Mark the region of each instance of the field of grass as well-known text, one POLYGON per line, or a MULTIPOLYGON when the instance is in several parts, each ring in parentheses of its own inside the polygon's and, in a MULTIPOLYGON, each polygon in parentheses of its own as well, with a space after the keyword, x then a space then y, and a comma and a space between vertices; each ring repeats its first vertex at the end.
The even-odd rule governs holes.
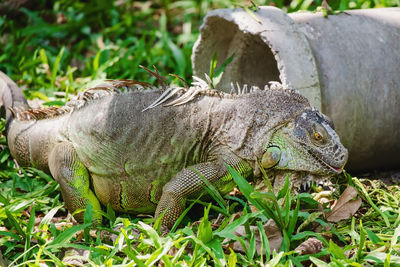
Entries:
MULTIPOLYGON (((92 227, 90 223, 92 215, 90 206, 85 211, 85 224, 77 224, 63 207, 58 184, 48 175, 36 169, 19 167, 11 157, 4 137, 0 135, 0 252, 0 266, 4 260, 12 266, 114 265, 129 266, 288 266, 400 266, 400 186, 388 186, 377 180, 358 179, 347 174, 339 178, 334 193, 322 192, 316 187, 313 194, 303 193, 293 197, 286 186, 278 193, 259 193, 239 175, 232 173, 241 193, 235 192, 224 198, 212 190, 215 200, 212 204, 192 200, 194 212, 189 210, 180 227, 176 227, 168 234, 162 236, 158 223, 151 217, 137 217, 126 214, 117 214, 109 207, 104 208, 103 227, 92 227), (342 195, 342 205, 336 208, 336 213, 345 213, 361 199, 361 206, 353 216, 338 220, 327 207, 342 195), (324 198, 327 202, 323 205, 314 198, 324 198), (276 226, 282 231, 276 236, 276 226), (347 184, 354 186, 346 191, 347 184), (273 246, 278 249, 271 253, 273 246)), ((246 1, 211 0, 153 1, 64 1, 20 1, 24 4, 16 9, 6 5, 9 1, 0 0, 0 69, 17 82, 33 105, 63 105, 83 89, 84 85, 92 80, 110 78, 127 78, 155 83, 154 79, 137 66, 156 66, 163 73, 175 73, 190 82, 192 73, 190 58, 202 19, 210 9, 228 7, 249 7, 270 4, 291 12, 299 10, 315 10, 320 7, 321 1, 302 0, 246 1)), ((400 0, 333 0, 328 3, 335 10, 400 6, 400 0)), ((4 130, 4 119, 0 123, 0 131, 4 130)), ((171 76, 169 82, 177 82, 171 76)))

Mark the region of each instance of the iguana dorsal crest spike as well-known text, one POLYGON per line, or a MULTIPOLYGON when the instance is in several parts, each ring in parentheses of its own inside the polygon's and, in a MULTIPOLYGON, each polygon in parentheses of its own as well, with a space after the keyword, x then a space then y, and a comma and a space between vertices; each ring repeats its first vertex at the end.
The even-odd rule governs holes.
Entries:
POLYGON ((77 99, 67 102, 65 106, 59 107, 48 107, 33 109, 27 109, 29 110, 14 108, 10 109, 15 119, 22 121, 39 120, 46 119, 56 117, 73 111, 81 108, 91 101, 105 97, 111 95, 127 93, 134 91, 139 91, 147 89, 155 89, 155 87, 148 83, 132 80, 127 80, 105 80, 106 83, 102 83, 94 87, 88 88, 78 95, 77 99))
POLYGON ((148 72, 148 73, 156 78, 159 85, 162 89, 163 90, 167 90, 167 83, 165 78, 161 76, 156 67, 153 64, 154 71, 151 70, 141 65, 138 66, 143 69, 148 72))
POLYGON ((186 81, 181 77, 175 74, 170 74, 172 73, 168 74, 173 77, 178 78, 183 84, 186 89, 189 89, 189 87, 186 81))
POLYGON ((166 106, 177 106, 182 105, 191 101, 200 95, 214 96, 218 96, 220 97, 229 95, 217 90, 210 88, 211 79, 206 75, 206 79, 208 78, 208 82, 196 76, 193 76, 192 86, 188 88, 178 87, 171 87, 166 90, 162 95, 146 108, 142 112, 160 105, 166 102, 170 98, 177 95, 179 93, 183 92, 183 94, 179 96, 171 102, 164 104, 166 106))
MULTIPOLYGON (((227 97, 227 98, 250 93, 262 90, 256 86, 249 87, 246 83, 242 87, 236 81, 236 89, 233 82, 231 84, 231 94, 228 94, 214 88, 211 78, 205 73, 205 80, 193 75, 193 81, 190 88, 184 80, 184 79, 176 75, 170 75, 177 78, 184 84, 184 87, 174 86, 168 86, 164 77, 162 77, 155 66, 153 71, 145 67, 139 66, 155 77, 162 88, 163 93, 158 98, 142 111, 143 112, 161 105, 168 106, 179 106, 187 103, 202 95, 206 96, 227 97)), ((16 108, 10 109, 13 115, 16 119, 25 121, 30 120, 38 120, 50 118, 65 114, 81 108, 91 101, 111 95, 127 93, 134 91, 139 91, 147 89, 156 89, 156 87, 148 83, 134 80, 120 79, 122 80, 106 80, 97 86, 85 89, 76 99, 69 102, 64 107, 49 107, 36 109, 22 110, 16 108)), ((278 82, 269 82, 270 86, 265 85, 264 90, 273 89, 290 89, 290 87, 282 85, 278 82)))

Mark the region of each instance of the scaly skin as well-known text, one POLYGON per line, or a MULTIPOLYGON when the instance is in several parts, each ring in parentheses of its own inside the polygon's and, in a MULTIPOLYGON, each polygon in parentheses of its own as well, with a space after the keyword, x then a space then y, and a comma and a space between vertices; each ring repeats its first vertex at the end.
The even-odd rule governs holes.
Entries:
MULTIPOLYGON (((24 116, 35 112, 17 112, 18 119, 11 120, 8 130, 8 143, 13 156, 22 166, 32 166, 49 172, 59 182, 66 207, 71 212, 84 208, 89 201, 95 210, 94 221, 101 222, 100 206, 110 204, 113 209, 124 212, 143 213, 155 212, 156 217, 164 213, 162 224, 170 229, 185 208, 185 202, 188 197, 197 197, 203 190, 204 183, 199 174, 223 193, 228 193, 235 185, 224 164, 231 165, 246 178, 257 172, 257 161, 271 170, 303 171, 320 175, 330 176, 340 171, 347 159, 347 151, 342 145, 328 119, 319 112, 311 108, 307 100, 293 90, 274 89, 238 95, 214 94, 201 94, 187 103, 176 106, 159 106, 141 112, 163 93, 157 90, 133 91, 120 94, 111 94, 87 101, 82 107, 75 107, 72 112, 41 119, 20 119, 24 116)), ((5 107, 16 107, 12 102, 6 102, 5 107)), ((82 215, 76 215, 78 220, 82 221, 82 215)), ((112 81, 110 87, 117 86, 112 81)))

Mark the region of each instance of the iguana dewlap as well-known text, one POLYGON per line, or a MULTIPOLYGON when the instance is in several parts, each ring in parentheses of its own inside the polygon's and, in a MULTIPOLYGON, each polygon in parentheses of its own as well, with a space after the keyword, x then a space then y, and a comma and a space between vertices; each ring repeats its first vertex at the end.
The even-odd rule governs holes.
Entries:
MULTIPOLYGON (((294 90, 275 85, 276 89, 256 90, 247 93, 227 94, 208 89, 207 84, 199 80, 192 88, 167 87, 167 92, 157 89, 141 90, 146 84, 133 81, 110 81, 96 88, 89 89, 80 96, 80 100, 70 103, 65 107, 22 111, 27 105, 19 89, 8 77, 0 73, 0 97, 5 108, 11 108, 7 115, 7 135, 9 147, 13 157, 23 166, 31 166, 49 172, 59 183, 65 204, 70 212, 84 208, 89 201, 96 212, 101 210, 101 205, 111 204, 112 209, 125 212, 164 214, 162 224, 170 228, 185 208, 185 200, 190 197, 196 197, 204 190, 202 176, 223 193, 229 192, 235 185, 225 166, 229 164, 245 177, 249 177, 257 168, 257 162, 271 170, 284 170, 309 173, 324 176, 330 176, 341 171, 347 159, 347 151, 341 143, 329 119, 318 111, 310 107, 308 101, 294 90)), ((101 215, 94 212, 95 221, 101 221, 101 215)), ((82 221, 82 214, 77 214, 77 219, 82 221)))

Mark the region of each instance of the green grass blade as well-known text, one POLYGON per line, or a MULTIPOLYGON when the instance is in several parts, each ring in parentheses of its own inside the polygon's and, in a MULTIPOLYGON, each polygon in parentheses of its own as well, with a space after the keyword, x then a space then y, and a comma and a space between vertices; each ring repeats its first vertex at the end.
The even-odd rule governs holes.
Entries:
POLYGON ((329 240, 329 245, 328 250, 331 254, 332 255, 337 259, 343 259, 343 260, 347 259, 346 255, 344 253, 343 249, 340 247, 335 243, 331 240, 329 240))
POLYGON ((140 221, 139 220, 138 225, 142 232, 148 236, 153 242, 154 245, 157 249, 161 247, 162 241, 161 243, 160 237, 155 229, 148 225, 140 221))
POLYGON ((250 219, 259 217, 262 213, 262 211, 258 211, 256 212, 250 213, 243 216, 235 220, 224 228, 220 230, 215 231, 214 234, 215 236, 219 236, 225 238, 234 239, 237 237, 232 233, 234 233, 237 227, 244 224, 250 219))
POLYGON ((215 254, 215 257, 218 258, 222 265, 224 265, 225 260, 224 249, 223 249, 221 240, 215 238, 206 244, 215 254))
POLYGON ((193 168, 188 168, 192 171, 202 180, 205 185, 202 185, 205 190, 206 190, 208 194, 212 196, 213 198, 219 205, 224 211, 225 215, 227 213, 226 206, 226 204, 224 200, 219 192, 201 173, 197 170, 193 168))
POLYGON ((300 207, 300 198, 301 197, 297 196, 296 206, 290 219, 289 222, 287 229, 287 234, 289 235, 290 239, 294 232, 296 224, 297 224, 299 211, 300 207))
POLYGON ((111 205, 109 202, 107 205, 107 212, 106 210, 107 217, 110 221, 110 227, 112 227, 114 225, 116 218, 115 212, 111 206, 111 205))
POLYGON ((383 219, 387 227, 390 227, 391 225, 388 218, 387 217, 373 202, 369 195, 364 186, 358 179, 354 178, 353 177, 353 182, 362 193, 365 198, 366 198, 368 202, 373 208, 383 219))
POLYGON ((51 252, 44 247, 41 247, 43 251, 43 253, 53 260, 56 266, 65 266, 60 259, 59 259, 51 252))
POLYGON ((289 190, 290 181, 289 183, 289 178, 290 174, 287 174, 285 178, 285 182, 283 187, 279 191, 276 197, 278 201, 279 200, 283 198, 286 197, 287 193, 291 190, 289 190))
MULTIPOLYGON (((92 206, 90 202, 88 202, 86 206, 86 208, 84 214, 84 224, 91 224, 92 222, 93 214, 93 210, 92 206)), ((90 242, 90 234, 89 236, 90 227, 88 227, 84 229, 84 237, 86 242, 90 242)))
POLYGON ((176 240, 174 246, 180 245, 180 246, 179 250, 175 253, 174 257, 171 261, 172 264, 175 265, 176 265, 178 260, 184 255, 186 247, 187 247, 190 241, 187 240, 187 241, 182 244, 179 243, 182 241, 178 240, 176 240))
POLYGON ((8 199, 1 194, 0 195, 0 203, 4 204, 4 206, 8 206, 10 203, 8 199))
MULTIPOLYGON (((25 251, 29 251, 31 247, 31 237, 34 226, 35 220, 35 207, 33 207, 31 211, 30 217, 26 229, 25 248, 24 246, 25 251)), ((31 250, 29 253, 25 253, 23 259, 24 262, 27 261, 31 254, 31 250)))
POLYGON ((317 218, 316 217, 315 222, 320 224, 320 225, 325 227, 326 229, 330 229, 331 232, 335 235, 336 235, 339 240, 345 244, 347 244, 347 242, 343 236, 338 232, 332 224, 328 223, 321 219, 317 218))
POLYGON ((286 229, 281 229, 282 234, 283 238, 280 249, 281 251, 288 252, 290 247, 290 240, 288 235, 286 231, 286 229))
POLYGON ((291 200, 290 193, 291 192, 287 191, 285 199, 285 203, 284 207, 285 215, 284 220, 285 228, 286 230, 288 225, 289 225, 290 220, 290 216, 291 200))
POLYGON ((90 226, 91 224, 92 223, 89 223, 85 224, 75 225, 63 232, 56 237, 55 237, 53 241, 49 243, 47 247, 48 249, 62 247, 66 245, 69 240, 73 238, 76 233, 90 226))
POLYGON ((209 76, 212 80, 213 79, 215 70, 216 69, 217 61, 217 54, 215 51, 212 57, 210 63, 209 76))
POLYGON ((7 217, 8 222, 14 227, 18 234, 22 236, 25 240, 26 239, 26 235, 24 231, 22 229, 19 223, 10 212, 6 209, 5 208, 5 212, 7 217))
POLYGON ((41 48, 43 49, 40 49, 39 54, 40 59, 42 63, 43 64, 48 66, 48 60, 45 49, 41 48))
POLYGON ((255 237, 256 235, 254 230, 251 230, 250 235, 249 241, 248 258, 252 262, 256 253, 256 241, 255 237))
POLYGON ((310 257, 310 259, 316 266, 321 267, 329 267, 330 265, 325 262, 314 257, 310 257))
POLYGON ((314 212, 310 214, 309 215, 303 223, 299 224, 301 225, 297 228, 296 232, 297 234, 301 232, 300 231, 308 225, 313 222, 318 218, 322 216, 324 214, 321 212, 314 212))
POLYGON ((183 53, 174 42, 172 42, 169 38, 168 42, 168 46, 172 54, 178 68, 178 75, 184 77, 185 75, 186 66, 186 62, 185 57, 183 53))
MULTIPOLYGON (((191 237, 192 241, 197 245, 206 251, 211 258, 213 258, 215 266, 223 266, 222 262, 220 260, 212 250, 205 244, 202 241, 195 237, 191 237)), ((193 258, 195 258, 194 256, 193 258)))
POLYGON ((26 254, 30 254, 32 250, 33 250, 37 247, 39 246, 37 245, 30 247, 29 249, 25 251, 13 260, 9 265, 10 266, 16 266, 23 265, 25 264, 21 264, 17 265, 15 264, 19 259, 24 258, 26 254))
POLYGON ((385 267, 390 267, 391 266, 390 262, 391 264, 391 257, 390 253, 387 253, 387 255, 385 259, 384 266, 385 267))
POLYGON ((185 217, 186 215, 191 209, 198 201, 203 195, 204 194, 200 194, 200 196, 187 207, 178 218, 171 229, 170 233, 171 232, 175 232, 177 228, 182 221, 185 217))
POLYGON ((399 243, 400 243, 400 225, 398 225, 394 232, 394 233, 391 239, 391 248, 393 249, 396 244, 399 243))
POLYGON ((243 7, 246 12, 247 13, 251 16, 250 17, 254 19, 257 23, 261 24, 261 21, 260 20, 256 15, 251 9, 247 7, 243 7))
POLYGON ((54 87, 55 87, 55 82, 57 74, 59 67, 60 62, 64 53, 65 47, 63 46, 57 56, 52 69, 51 74, 51 86, 54 87))
POLYGON ((284 252, 282 251, 277 254, 275 250, 273 253, 273 255, 272 259, 268 262, 270 264, 266 266, 278 266, 278 264, 284 255, 284 252))
POLYGON ((197 238, 206 244, 212 240, 212 231, 211 224, 208 219, 208 215, 210 210, 211 204, 209 204, 208 207, 204 207, 204 215, 199 225, 198 230, 197 238))
POLYGON ((93 73, 92 77, 93 79, 97 77, 97 74, 99 70, 99 68, 100 62, 99 64, 101 54, 103 50, 99 50, 96 54, 96 56, 94 57, 92 65, 93 69, 93 73))
POLYGON ((260 235, 260 239, 262 243, 263 251, 260 252, 263 253, 265 254, 266 261, 269 261, 270 259, 270 247, 268 238, 266 234, 265 233, 263 225, 258 220, 257 225, 257 226, 259 230, 260 235))
POLYGON ((152 266, 156 263, 167 254, 169 250, 173 247, 173 242, 172 240, 168 240, 168 241, 163 243, 163 245, 159 247, 156 251, 154 251, 144 264, 147 266, 152 266))
POLYGON ((360 221, 360 228, 359 226, 360 234, 360 240, 358 248, 356 255, 357 262, 361 262, 366 239, 365 232, 363 228, 362 221, 360 221))
POLYGON ((231 56, 227 58, 215 72, 215 76, 212 78, 217 78, 221 76, 223 73, 227 65, 231 63, 235 56, 235 54, 232 54, 231 56))
POLYGON ((237 257, 236 253, 230 248, 229 247, 230 253, 228 257, 228 267, 236 267, 237 265, 238 260, 237 257))
POLYGON ((21 237, 16 234, 12 232, 4 231, 0 231, 0 236, 4 237, 7 236, 8 236, 16 240, 16 241, 20 241, 21 239, 21 237))
POLYGON ((257 166, 261 172, 262 174, 262 178, 264 182, 267 186, 269 192, 274 192, 274 189, 264 168, 261 166, 260 162, 256 161, 258 162, 256 162, 257 166))
POLYGON ((365 229, 367 234, 369 238, 373 243, 374 244, 376 244, 383 241, 373 232, 369 229, 365 228, 367 229, 365 229))
POLYGON ((137 266, 142 267, 147 267, 144 262, 137 257, 138 254, 134 249, 124 248, 123 251, 129 258, 133 259, 137 266))
MULTIPOLYGON (((260 203, 263 205, 263 209, 268 216, 269 218, 273 219, 278 226, 282 229, 286 229, 286 223, 282 215, 283 212, 274 193, 270 192, 255 192, 255 191, 250 194, 251 198, 256 200, 265 198, 269 200, 271 202, 267 204, 260 203)), ((286 208, 289 212, 290 208, 290 207, 286 208)))
MULTIPOLYGON (((212 80, 213 84, 214 87, 218 87, 217 86, 221 80, 223 74, 227 65, 232 62, 233 58, 234 58, 235 54, 233 54, 225 60, 217 70, 212 73, 213 76, 210 76, 211 80, 212 80)), ((216 64, 216 62, 214 67, 215 69, 216 64)))
POLYGON ((233 178, 235 182, 238 186, 240 190, 250 203, 260 210, 262 211, 266 210, 264 209, 265 205, 262 204, 259 200, 252 197, 251 198, 251 193, 254 192, 254 188, 233 168, 230 166, 226 164, 226 167, 233 178))

